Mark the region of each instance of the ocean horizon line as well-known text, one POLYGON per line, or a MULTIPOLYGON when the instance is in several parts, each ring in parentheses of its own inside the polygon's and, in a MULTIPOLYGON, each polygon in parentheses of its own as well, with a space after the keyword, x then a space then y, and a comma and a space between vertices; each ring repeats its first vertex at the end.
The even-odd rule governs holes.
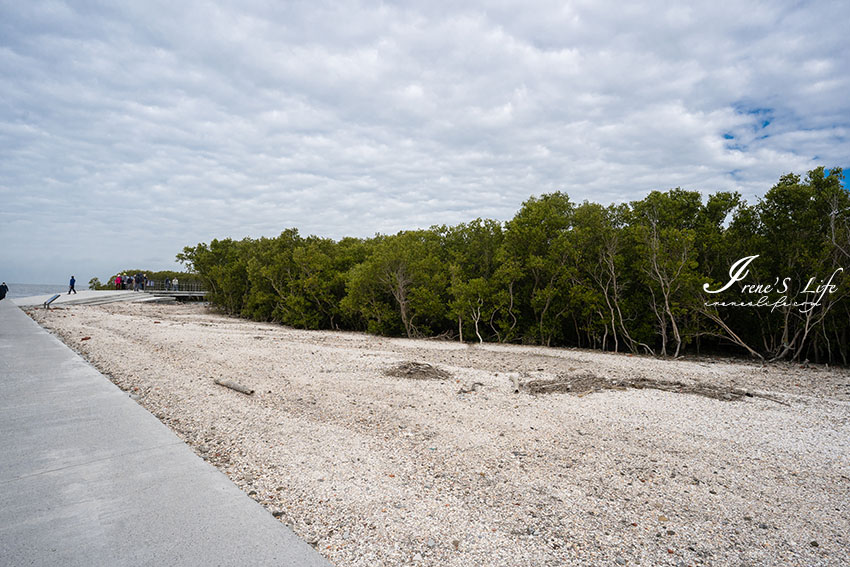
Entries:
MULTIPOLYGON (((9 289, 6 296, 7 299, 11 299, 22 298, 55 293, 63 293, 68 291, 68 283, 44 284, 34 283, 16 283, 7 281, 6 284, 9 289)), ((79 281, 74 288, 79 291, 88 290, 87 284, 80 284, 79 281)))

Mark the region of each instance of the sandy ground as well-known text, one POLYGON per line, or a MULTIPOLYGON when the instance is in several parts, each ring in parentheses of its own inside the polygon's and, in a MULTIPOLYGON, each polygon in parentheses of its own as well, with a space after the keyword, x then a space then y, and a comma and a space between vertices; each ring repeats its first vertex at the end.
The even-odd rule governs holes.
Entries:
POLYGON ((709 358, 676 361, 566 349, 389 339, 352 333, 302 331, 222 317, 199 305, 120 304, 31 311, 31 316, 58 335, 186 440, 193 448, 338 566, 413 565, 451 566, 640 565, 850 565, 850 371, 786 364, 766 366, 709 358), (730 401, 649 388, 534 395, 515 391, 513 384, 586 372, 612 379, 647 379, 740 388, 763 396, 730 401), (417 380, 387 376, 386 370, 404 361, 427 362, 452 374, 444 380, 417 380), (256 391, 251 397, 213 383, 215 379, 233 380, 256 391))

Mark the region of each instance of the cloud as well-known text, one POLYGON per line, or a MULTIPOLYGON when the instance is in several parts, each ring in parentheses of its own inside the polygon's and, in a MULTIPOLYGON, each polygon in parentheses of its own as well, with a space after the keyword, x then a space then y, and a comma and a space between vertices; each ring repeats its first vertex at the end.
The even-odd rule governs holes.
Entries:
POLYGON ((534 2, 405 3, 227 2, 0 2, 0 178, 2 259, 5 280, 64 281, 66 271, 104 276, 128 266, 169 267, 182 246, 221 237, 274 236, 287 227, 336 238, 467 221, 480 216, 508 220, 528 196, 563 189, 576 201, 612 202, 639 199, 652 189, 739 190, 752 201, 787 172, 848 164, 850 45, 840 27, 824 23, 848 20, 850 9, 842 3, 751 2, 691 5, 534 2), (46 264, 39 258, 45 249, 54 254, 46 264))

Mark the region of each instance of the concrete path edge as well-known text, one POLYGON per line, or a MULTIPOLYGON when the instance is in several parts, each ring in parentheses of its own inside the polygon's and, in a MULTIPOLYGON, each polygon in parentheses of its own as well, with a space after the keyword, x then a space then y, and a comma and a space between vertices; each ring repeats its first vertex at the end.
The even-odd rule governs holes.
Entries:
POLYGON ((169 429, 64 344, 41 327, 9 301, 0 301, 0 558, 2 565, 103 565, 225 565, 330 566, 324 558, 238 488, 225 475, 201 459, 169 429))

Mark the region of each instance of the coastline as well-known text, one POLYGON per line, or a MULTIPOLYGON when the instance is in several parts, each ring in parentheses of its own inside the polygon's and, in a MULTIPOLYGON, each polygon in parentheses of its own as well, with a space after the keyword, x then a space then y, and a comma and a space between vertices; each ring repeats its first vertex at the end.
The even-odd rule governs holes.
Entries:
POLYGON ((838 504, 850 501, 850 371, 779 363, 766 366, 716 359, 674 361, 597 352, 508 345, 477 345, 377 337, 352 333, 303 331, 223 317, 196 305, 116 304, 30 311, 35 320, 55 333, 180 435, 201 457, 211 461, 336 565, 582 565, 590 563, 738 565, 742 563, 804 565, 850 564, 850 511, 838 504), (580 395, 514 393, 513 381, 543 380, 584 371, 624 380, 638 376, 672 382, 709 383, 767 394, 783 403, 757 397, 729 401, 649 389, 614 389, 580 395), (449 380, 415 380, 385 375, 395 364, 423 361, 452 374, 449 380), (215 384, 214 379, 234 380, 257 391, 250 397, 215 384))
MULTIPOLYGON (((49 297, 57 293, 67 293, 68 289, 68 283, 62 284, 26 284, 7 282, 9 290, 5 299, 12 300, 37 296, 44 296, 49 297)), ((77 291, 88 290, 87 286, 77 286, 77 291)))

